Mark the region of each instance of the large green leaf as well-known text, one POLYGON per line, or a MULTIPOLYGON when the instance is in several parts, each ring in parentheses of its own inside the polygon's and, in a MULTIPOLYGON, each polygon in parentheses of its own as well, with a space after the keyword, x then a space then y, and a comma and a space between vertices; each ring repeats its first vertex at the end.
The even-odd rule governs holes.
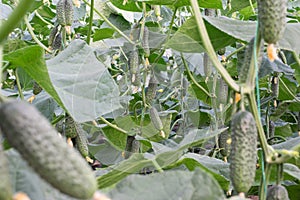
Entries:
MULTIPOLYGON (((174 35, 166 44, 166 46, 182 52, 195 52, 193 53, 200 52, 198 53, 204 52, 203 44, 199 35, 199 34, 196 21, 194 17, 192 17, 186 21, 174 35)), ((235 39, 228 34, 219 30, 219 29, 213 26, 205 21, 206 28, 213 46, 215 50, 217 50, 227 46, 235 42, 235 39)))
POLYGON ((9 62, 10 66, 10 68, 13 68, 22 67, 26 72, 28 74, 46 91, 54 98, 59 105, 63 107, 64 106, 56 91, 51 83, 48 72, 48 70, 45 63, 44 56, 44 51, 41 47, 37 46, 31 46, 23 48, 22 48, 8 54, 4 55, 4 60, 9 62))
POLYGON ((154 154, 146 153, 142 154, 138 153, 133 154, 130 158, 110 167, 112 170, 107 173, 103 175, 98 177, 98 187, 103 188, 108 187, 116 183, 124 178, 130 174, 135 173, 146 167, 154 167, 162 169, 162 168, 166 168, 176 163, 179 158, 184 154, 185 150, 191 146, 198 145, 206 140, 215 136, 224 131, 224 129, 220 129, 216 131, 204 130, 195 130, 189 133, 181 143, 180 143, 174 148, 170 148, 158 143, 150 142, 154 151, 154 154))
POLYGON ((132 175, 128 177, 118 184, 115 189, 114 189, 107 194, 111 199, 120 200, 132 200, 136 199, 151 200, 181 199, 188 200, 198 199, 205 200, 220 200, 225 198, 224 194, 222 190, 218 184, 210 175, 199 169, 192 172, 188 171, 167 171, 163 173, 157 173, 146 176, 138 175, 132 175))
MULTIPOLYGON (((250 1, 248 0, 231 0, 231 8, 230 13, 240 10, 247 7, 251 6, 250 1)), ((256 3, 256 0, 251 0, 252 5, 253 4, 256 3)))
MULTIPOLYGON (((205 20, 206 27, 211 41, 216 51, 217 50, 231 44, 236 40, 241 40, 247 42, 251 40, 251 38, 255 36, 256 30, 256 21, 243 21, 229 18, 225 17, 213 17, 203 16, 205 20)), ((174 35, 167 43, 166 45, 176 50, 186 52, 203 52, 202 43, 198 31, 197 25, 193 17, 188 20, 185 23, 174 35)), ((296 39, 300 32, 300 23, 288 23, 283 36, 279 43, 280 48, 298 52, 300 52, 300 41, 296 39)))
POLYGON ((213 176, 218 182, 222 188, 224 190, 228 191, 230 186, 229 173, 229 163, 225 163, 225 162, 219 159, 214 158, 207 156, 202 155, 193 153, 189 153, 182 156, 182 157, 177 163, 177 165, 185 164, 187 168, 194 171, 194 168, 199 167, 213 176))
POLYGON ((143 168, 148 166, 152 166, 152 162, 144 157, 143 154, 134 154, 128 159, 123 161, 116 165, 114 165, 109 168, 113 169, 109 172, 97 178, 98 184, 98 188, 104 188, 112 185, 116 183, 124 178, 130 174, 136 173, 143 168))
MULTIPOLYGON (((179 0, 181 1, 175 0, 136 0, 140 2, 145 2, 149 4, 156 5, 171 5, 175 7, 187 6, 190 5, 190 0, 179 0)), ((210 8, 221 9, 223 8, 222 4, 222 0, 198 0, 199 6, 205 8, 210 8)))
POLYGON ((104 64, 97 60, 97 59, 92 48, 87 45, 83 40, 74 40, 65 50, 52 59, 47 61, 48 71, 53 85, 68 112, 73 116, 76 121, 80 122, 91 121, 102 115, 110 113, 122 108, 120 102, 119 91, 117 86, 104 64))
MULTIPOLYGON (((256 26, 257 22, 253 21, 245 21, 237 20, 225 17, 210 17, 204 16, 205 20, 207 20, 211 25, 220 30, 237 39, 247 42, 251 40, 251 38, 255 36, 256 30, 256 26)), ((283 37, 279 40, 279 44, 280 48, 298 52, 299 53, 300 51, 300 42, 297 38, 300 33, 300 24, 298 23, 288 23, 285 30, 283 37)))
MULTIPOLYGON (((190 5, 190 0, 179 0, 181 1, 175 0, 143 0, 131 1, 127 1, 125 5, 124 4, 124 0, 110 0, 111 3, 117 7, 124 10, 139 12, 142 12, 142 6, 141 2, 146 2, 147 4, 156 5, 167 5, 177 7, 186 6, 190 5)), ((222 1, 223 0, 198 0, 199 6, 205 8, 210 8, 221 9, 223 8, 222 1)))

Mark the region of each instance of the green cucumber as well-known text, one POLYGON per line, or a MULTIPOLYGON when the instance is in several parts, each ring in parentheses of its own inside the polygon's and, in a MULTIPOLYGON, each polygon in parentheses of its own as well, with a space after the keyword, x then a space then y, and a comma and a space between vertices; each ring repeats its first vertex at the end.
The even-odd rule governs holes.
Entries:
POLYGON ((13 100, 1 104, 0 109, 0 127, 7 139, 10 145, 17 149, 22 156, 39 175, 54 187, 64 193, 76 198, 87 199, 92 197, 97 188, 97 183, 93 172, 87 163, 76 150, 68 146, 63 138, 59 137, 58 133, 45 117, 32 105, 25 102, 13 100))
POLYGON ((285 187, 281 185, 274 185, 270 187, 269 187, 267 191, 267 200, 289 200, 288 193, 285 187))
POLYGON ((59 0, 57 3, 56 8, 56 12, 58 24, 62 25, 63 26, 71 26, 73 22, 73 18, 74 12, 73 4, 72 0, 59 0))
POLYGON ((155 99, 157 87, 158 86, 158 82, 153 74, 151 74, 151 78, 150 78, 148 86, 146 92, 146 98, 145 98, 147 103, 150 105, 152 104, 154 99, 155 99))
MULTIPOLYGON (((240 66, 238 66, 238 74, 240 83, 245 83, 249 75, 249 72, 251 61, 253 54, 253 50, 255 39, 256 38, 252 38, 249 43, 245 51, 243 64, 240 66)), ((259 69, 260 67, 262 62, 263 56, 263 44, 260 49, 260 52, 258 56, 257 65, 259 69)))
POLYGON ((149 114, 150 114, 151 121, 155 128, 160 131, 163 130, 163 125, 161 120, 159 116, 159 114, 156 108, 152 106, 149 110, 149 114))
POLYGON ((258 15, 259 29, 262 36, 266 43, 271 44, 276 44, 277 42, 282 36, 284 32, 286 24, 287 4, 287 0, 259 0, 257 1, 258 7, 258 15))
POLYGON ((75 139, 76 143, 76 147, 77 149, 84 158, 87 158, 89 156, 88 143, 87 137, 84 130, 83 129, 80 124, 76 123, 75 128, 76 126, 77 133, 77 137, 75 139))
POLYGON ((135 86, 140 86, 141 82, 140 77, 139 60, 139 56, 138 51, 135 47, 130 53, 129 62, 129 66, 131 78, 131 83, 135 86))
POLYGON ((68 115, 67 115, 65 119, 65 136, 68 138, 73 138, 77 137, 77 132, 76 123, 72 117, 68 115))
POLYGON ((257 129, 255 121, 253 116, 250 112, 246 111, 238 111, 233 117, 231 123, 231 138, 232 138, 230 154, 230 176, 233 186, 237 193, 247 193, 250 188, 254 182, 255 174, 256 170, 257 152, 257 129))
POLYGON ((221 77, 220 76, 217 80, 216 92, 217 100, 218 104, 221 104, 226 105, 227 104, 228 94, 228 86, 224 79, 221 77))
MULTIPOLYGON (((10 177, 8 161, 4 153, 4 151, 2 147, 2 143, 0 143, 0 175, 1 179, 0 184, 0 199, 3 200, 12 200, 13 196, 13 194, 11 182, 11 177, 10 177)), ((1 129, 0 131, 0 137, 1 135, 1 129)))
POLYGON ((230 134, 228 130, 227 130, 223 132, 219 135, 218 140, 218 142, 220 150, 221 155, 225 157, 228 157, 230 152, 231 139, 230 134))
POLYGON ((144 29, 142 41, 142 45, 144 52, 144 57, 148 58, 150 55, 149 39, 149 30, 147 26, 144 26, 144 29))
POLYGON ((36 95, 37 95, 43 90, 41 86, 35 81, 33 83, 33 94, 36 95))

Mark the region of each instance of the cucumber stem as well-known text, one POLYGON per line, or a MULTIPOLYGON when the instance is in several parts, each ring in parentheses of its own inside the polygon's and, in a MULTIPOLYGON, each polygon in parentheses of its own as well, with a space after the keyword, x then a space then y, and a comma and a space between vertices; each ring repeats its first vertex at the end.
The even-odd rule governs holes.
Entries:
POLYGON ((90 44, 91 37, 92 27, 93 22, 94 6, 94 0, 91 0, 90 9, 89 23, 87 35, 87 41, 86 39, 87 44, 90 44))
POLYGON ((125 130, 121 128, 116 125, 111 123, 101 116, 98 118, 104 122, 104 123, 113 128, 123 133, 127 134, 129 133, 125 130))
POLYGON ((246 92, 248 93, 248 97, 251 109, 252 112, 256 121, 256 123, 258 131, 258 135, 260 140, 260 144, 264 153, 264 157, 266 161, 267 158, 269 158, 271 152, 270 151, 270 147, 267 142, 264 132, 262 124, 260 120, 259 112, 258 112, 257 108, 257 104, 256 104, 254 91, 249 92, 251 93, 246 92))
POLYGON ((15 71, 14 69, 14 72, 16 79, 17 86, 19 95, 21 100, 24 100, 24 96, 22 91, 22 87, 21 86, 19 77, 17 71, 18 67, 15 71))
POLYGON ((182 60, 187 73, 188 73, 188 75, 194 84, 209 97, 213 98, 214 96, 207 91, 206 90, 206 89, 199 84, 195 79, 191 73, 189 69, 185 59, 182 52, 179 54, 181 54, 181 58, 182 60))
POLYGON ((54 53, 42 43, 39 40, 36 36, 34 32, 33 33, 33 28, 29 22, 28 18, 25 14, 24 19, 24 21, 27 28, 33 40, 41 47, 46 51, 50 53, 54 53))

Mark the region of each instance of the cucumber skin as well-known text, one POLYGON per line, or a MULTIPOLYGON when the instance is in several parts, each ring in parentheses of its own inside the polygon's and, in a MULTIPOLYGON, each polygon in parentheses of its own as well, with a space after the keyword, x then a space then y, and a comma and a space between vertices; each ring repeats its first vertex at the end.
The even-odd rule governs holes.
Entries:
MULTIPOLYGON (((244 56, 244 60, 241 66, 238 66, 238 71, 239 79, 240 83, 245 83, 249 75, 249 71, 252 57, 253 53, 253 49, 255 41, 255 38, 252 38, 249 42, 249 43, 245 51, 244 56)), ((260 52, 258 56, 257 64, 258 68, 259 69, 262 63, 263 57, 263 52, 264 48, 263 43, 262 46, 260 48, 260 52)))
POLYGON ((73 22, 73 17, 74 13, 73 4, 72 0, 59 0, 57 3, 56 7, 56 11, 58 24, 62 25, 63 26, 71 26, 73 22))
POLYGON ((77 134, 76 123, 72 117, 68 115, 67 117, 66 115, 65 122, 65 136, 68 138, 76 138, 78 133, 77 134))
POLYGON ((1 104, 0 109, 0 127, 4 133, 8 141, 14 148, 18 150, 21 155, 38 174, 54 187, 64 193, 76 198, 87 199, 92 197, 97 188, 97 184, 96 179, 90 167, 77 151, 67 145, 63 138, 59 137, 57 132, 43 115, 33 106, 25 102, 17 101, 14 100, 1 104))
POLYGON ((242 192, 247 193, 250 188, 254 182, 256 169, 257 153, 257 130, 255 121, 252 114, 247 111, 238 111, 233 117, 231 123, 231 136, 232 140, 230 154, 230 177, 234 187, 237 192, 238 193, 242 192))
POLYGON ((269 186, 267 193, 267 200, 289 200, 288 193, 285 187, 281 185, 274 185, 270 187, 269 186))
POLYGON ((286 24, 287 4, 287 0, 258 0, 257 5, 258 3, 258 15, 260 31, 264 40, 268 43, 271 44, 276 44, 277 42, 282 36, 284 32, 286 24))
MULTIPOLYGON (((0 142, 0 175, 1 179, 0 184, 0 199, 3 200, 12 200, 13 195, 11 181, 10 177, 8 161, 6 155, 5 157, 4 151, 2 147, 2 145, 0 142)), ((1 129, 0 131, 0 137, 1 135, 1 129)))

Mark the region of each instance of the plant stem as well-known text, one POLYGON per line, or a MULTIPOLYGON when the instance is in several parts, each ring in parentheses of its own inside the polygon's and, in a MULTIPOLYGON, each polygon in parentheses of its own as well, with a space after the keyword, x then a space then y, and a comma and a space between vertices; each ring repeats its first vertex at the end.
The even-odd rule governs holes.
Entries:
POLYGON ((91 36, 92 29, 93 19, 94 4, 94 0, 91 0, 90 10, 89 23, 88 31, 87 36, 87 41, 86 39, 87 44, 90 44, 91 36))
MULTIPOLYGON (((264 172, 263 172, 265 175, 265 179, 263 179, 264 176, 262 176, 261 181, 259 195, 259 199, 261 200, 265 200, 266 198, 266 194, 269 178, 271 174, 271 169, 272 165, 268 163, 267 163, 265 167, 264 172)), ((262 162, 264 162, 263 160, 262 162)))
POLYGON ((246 45, 243 45, 243 46, 230 53, 227 57, 226 55, 226 63, 229 59, 230 58, 234 55, 238 53, 240 51, 246 48, 246 45))
POLYGON ((24 96, 22 90, 22 89, 19 78, 17 71, 17 68, 14 72, 16 79, 17 86, 19 95, 21 100, 24 100, 24 96))
POLYGON ((50 53, 51 53, 53 52, 42 43, 39 40, 35 35, 34 31, 33 33, 33 28, 29 22, 28 19, 28 18, 25 14, 24 19, 24 21, 29 32, 34 41, 41 47, 46 51, 50 53))
POLYGON ((50 28, 54 27, 54 25, 45 20, 38 12, 39 11, 35 10, 35 14, 41 21, 50 26, 52 27, 50 28))
POLYGON ((294 98, 292 99, 294 99, 298 102, 300 102, 300 101, 292 92, 289 88, 279 76, 278 77, 278 78, 280 82, 283 86, 286 92, 294 98))
POLYGON ((64 115, 60 115, 60 116, 51 121, 52 126, 53 125, 57 123, 65 117, 64 115))
POLYGON ((195 16, 196 21, 198 28, 199 33, 203 43, 203 45, 206 50, 208 55, 216 68, 230 87, 235 91, 238 92, 240 91, 240 86, 235 82, 227 71, 218 59, 211 43, 209 37, 203 20, 199 9, 198 1, 196 0, 190 0, 195 16))
POLYGON ((294 50, 292 53, 295 60, 300 67, 300 61, 299 57, 294 50))
POLYGON ((269 158, 269 156, 271 152, 269 151, 270 149, 265 136, 262 124, 260 118, 259 113, 257 109, 257 104, 256 104, 254 91, 250 92, 246 92, 248 95, 248 97, 251 109, 252 112, 256 121, 256 123, 258 131, 258 135, 260 140, 260 144, 264 153, 264 157, 265 159, 269 158))
POLYGON ((125 130, 121 128, 116 125, 111 123, 104 118, 100 116, 99 119, 100 117, 100 121, 101 120, 106 124, 111 127, 123 133, 127 134, 129 133, 125 130))
MULTIPOLYGON (((135 43, 128 37, 119 29, 114 25, 101 13, 97 10, 98 9, 93 8, 96 13, 112 28, 116 31, 123 37, 131 44, 134 45, 135 43)), ((83 2, 84 2, 89 6, 91 7, 91 4, 86 1, 88 0, 83 0, 83 2)))
POLYGON ((17 6, 14 10, 10 15, 8 19, 1 24, 0 30, 0 46, 4 42, 11 31, 18 25, 21 20, 25 15, 35 1, 31 0, 21 0, 17 6))
POLYGON ((202 87, 195 79, 191 73, 186 62, 184 58, 183 53, 181 53, 181 57, 185 68, 190 78, 195 85, 208 96, 211 97, 213 97, 209 92, 205 90, 206 89, 202 87))

